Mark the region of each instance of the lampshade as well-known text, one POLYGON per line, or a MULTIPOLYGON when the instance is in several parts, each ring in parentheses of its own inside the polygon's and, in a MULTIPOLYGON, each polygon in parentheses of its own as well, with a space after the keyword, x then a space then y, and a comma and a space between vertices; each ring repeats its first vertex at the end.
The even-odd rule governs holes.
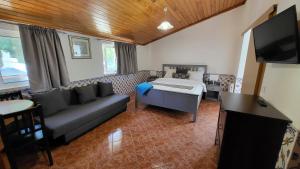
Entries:
POLYGON ((169 30, 175 27, 171 24, 169 24, 171 23, 167 21, 163 21, 157 28, 157 29, 162 30, 164 31, 169 30))

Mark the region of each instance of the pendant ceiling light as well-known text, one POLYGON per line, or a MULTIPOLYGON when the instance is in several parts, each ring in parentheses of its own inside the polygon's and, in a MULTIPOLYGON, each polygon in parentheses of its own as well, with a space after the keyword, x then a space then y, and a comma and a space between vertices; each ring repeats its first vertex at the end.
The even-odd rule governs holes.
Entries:
MULTIPOLYGON (((175 27, 168 21, 166 20, 164 21, 156 28, 162 31, 166 31, 171 29, 175 27)), ((168 10, 166 6, 164 9, 164 14, 166 19, 167 10, 168 10)))

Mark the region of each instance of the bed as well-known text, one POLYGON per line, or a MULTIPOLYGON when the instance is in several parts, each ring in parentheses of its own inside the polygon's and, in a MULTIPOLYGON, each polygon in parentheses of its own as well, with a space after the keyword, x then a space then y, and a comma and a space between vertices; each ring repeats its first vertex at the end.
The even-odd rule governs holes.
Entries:
POLYGON ((145 95, 137 93, 136 101, 137 105, 139 103, 177 110, 192 113, 192 122, 195 122, 196 120, 198 110, 202 97, 203 93, 206 92, 206 87, 203 81, 203 75, 207 73, 207 65, 187 65, 167 64, 163 64, 162 68, 164 72, 166 72, 164 77, 156 80, 152 82, 150 82, 154 87, 145 95), (170 72, 175 72, 173 71, 177 69, 188 69, 188 74, 198 75, 200 76, 192 79, 182 79, 174 78, 170 77, 170 72))

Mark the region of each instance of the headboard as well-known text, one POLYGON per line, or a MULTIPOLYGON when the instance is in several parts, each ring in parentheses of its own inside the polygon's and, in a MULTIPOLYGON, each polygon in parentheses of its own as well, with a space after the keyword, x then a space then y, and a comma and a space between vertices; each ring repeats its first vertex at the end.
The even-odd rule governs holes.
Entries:
POLYGON ((189 65, 173 64, 163 64, 162 67, 162 71, 165 72, 165 68, 173 69, 180 68, 187 69, 193 71, 195 71, 204 70, 204 74, 208 73, 207 72, 207 65, 189 65))

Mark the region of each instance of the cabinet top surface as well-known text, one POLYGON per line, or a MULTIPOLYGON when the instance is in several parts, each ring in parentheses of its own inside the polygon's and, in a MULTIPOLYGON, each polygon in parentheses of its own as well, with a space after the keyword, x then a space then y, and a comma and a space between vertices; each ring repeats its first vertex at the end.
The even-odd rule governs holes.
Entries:
POLYGON ((264 100, 267 105, 267 107, 262 107, 264 106, 259 105, 257 101, 262 98, 257 96, 241 94, 222 92, 220 97, 221 99, 221 103, 222 107, 225 111, 229 111, 243 113, 247 114, 252 115, 270 118, 281 120, 291 123, 291 120, 279 111, 266 101, 264 100))

